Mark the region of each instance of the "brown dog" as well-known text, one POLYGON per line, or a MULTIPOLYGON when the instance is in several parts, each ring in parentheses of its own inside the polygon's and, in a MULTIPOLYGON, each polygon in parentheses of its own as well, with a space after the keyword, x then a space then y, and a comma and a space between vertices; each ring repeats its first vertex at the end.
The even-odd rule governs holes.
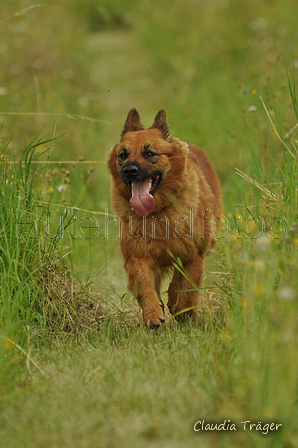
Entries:
POLYGON ((173 265, 174 258, 183 265, 183 269, 175 269, 168 291, 168 307, 171 313, 177 316, 183 313, 192 315, 198 303, 198 291, 193 285, 200 286, 203 274, 205 255, 214 244, 214 232, 219 228, 222 211, 221 189, 219 180, 210 162, 204 152, 195 146, 170 137, 165 110, 159 111, 152 126, 147 130, 141 125, 139 115, 135 108, 128 113, 120 143, 115 145, 111 151, 109 159, 109 166, 112 177, 112 203, 118 215, 121 228, 121 249, 128 277, 128 287, 135 295, 143 311, 143 318, 146 326, 157 327, 165 321, 164 305, 160 297, 161 280, 173 265))

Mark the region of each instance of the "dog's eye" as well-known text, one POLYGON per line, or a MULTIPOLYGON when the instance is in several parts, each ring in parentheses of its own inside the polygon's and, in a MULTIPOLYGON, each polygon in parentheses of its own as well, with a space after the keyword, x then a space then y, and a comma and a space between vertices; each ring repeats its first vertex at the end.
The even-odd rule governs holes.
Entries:
POLYGON ((147 151, 144 153, 144 157, 147 158, 152 158, 157 155, 157 154, 151 151, 147 151))
POLYGON ((125 161, 128 156, 129 155, 125 152, 123 152, 118 155, 118 159, 121 161, 125 161))

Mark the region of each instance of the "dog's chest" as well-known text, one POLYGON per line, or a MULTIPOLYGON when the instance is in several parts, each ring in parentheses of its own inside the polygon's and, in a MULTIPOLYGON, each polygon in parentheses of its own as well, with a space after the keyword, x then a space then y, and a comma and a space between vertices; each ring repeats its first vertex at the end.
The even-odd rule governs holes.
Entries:
POLYGON ((129 258, 133 255, 134 257, 141 258, 145 257, 153 260, 155 264, 165 267, 171 266, 173 261, 171 254, 180 258, 183 262, 187 262, 194 258, 198 252, 198 243, 194 238, 190 226, 186 219, 173 223, 165 216, 158 219, 153 217, 144 219, 142 223, 139 221, 133 225, 133 219, 122 228, 121 247, 122 253, 125 259, 129 258))

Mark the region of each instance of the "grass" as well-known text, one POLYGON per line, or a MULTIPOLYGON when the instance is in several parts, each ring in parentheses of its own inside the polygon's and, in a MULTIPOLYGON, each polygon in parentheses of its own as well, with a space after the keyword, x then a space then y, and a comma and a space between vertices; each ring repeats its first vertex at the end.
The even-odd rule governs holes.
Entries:
POLYGON ((65 1, 32 9, 29 1, 2 2, 0 100, 2 158, 0 168, 2 188, 1 210, 0 389, 0 447, 104 446, 186 447, 274 447, 295 448, 298 444, 297 421, 297 293, 297 107, 295 75, 297 37, 293 1, 268 3, 206 2, 100 2, 65 1), (150 126, 158 109, 167 109, 172 134, 205 148, 222 180, 228 235, 220 239, 208 258, 199 320, 179 324, 168 315, 166 324, 155 333, 144 328, 139 311, 126 289, 126 280, 119 249, 118 229, 109 200, 110 178, 104 163, 110 147, 118 140, 126 114, 131 107, 139 109, 144 125, 150 126), (229 420, 237 425, 237 431, 194 432, 195 421, 218 422, 229 420), (280 422, 283 428, 266 435, 243 429, 242 420, 255 423, 280 422), (92 122, 78 116, 101 120, 92 122))

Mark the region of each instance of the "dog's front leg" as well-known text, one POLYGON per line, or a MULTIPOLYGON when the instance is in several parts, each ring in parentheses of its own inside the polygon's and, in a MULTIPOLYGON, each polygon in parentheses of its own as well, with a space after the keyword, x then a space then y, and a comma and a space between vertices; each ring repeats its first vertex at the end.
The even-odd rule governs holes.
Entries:
POLYGON ((128 277, 128 288, 134 293, 143 312, 143 319, 145 325, 151 328, 158 327, 163 323, 165 319, 163 302, 160 299, 156 289, 156 280, 154 272, 149 263, 146 259, 141 259, 132 257, 126 261, 125 266, 128 277))

